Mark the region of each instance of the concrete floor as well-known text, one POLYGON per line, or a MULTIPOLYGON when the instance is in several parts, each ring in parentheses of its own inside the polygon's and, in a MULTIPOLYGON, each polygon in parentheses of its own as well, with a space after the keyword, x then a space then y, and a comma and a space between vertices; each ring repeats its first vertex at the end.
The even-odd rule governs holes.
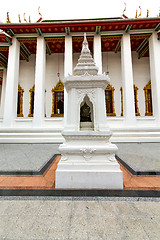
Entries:
POLYGON ((117 143, 118 150, 118 154, 117 155, 133 169, 136 171, 160 171, 160 143, 117 143))
POLYGON ((149 240, 160 240, 160 199, 141 199, 127 198, 123 199, 117 198, 83 198, 85 197, 77 198, 29 197, 6 197, 8 198, 0 197, 0 239, 13 240, 39 240, 37 239, 46 240, 62 239, 69 240, 98 240, 102 239, 107 240, 135 240, 149 240))
MULTIPOLYGON (((58 148, 59 144, 0 144, 0 171, 33 171, 40 170, 42 167, 54 154, 59 153, 58 148)), ((160 171, 160 143, 117 143, 118 149, 118 156, 132 168, 136 171, 160 171)))

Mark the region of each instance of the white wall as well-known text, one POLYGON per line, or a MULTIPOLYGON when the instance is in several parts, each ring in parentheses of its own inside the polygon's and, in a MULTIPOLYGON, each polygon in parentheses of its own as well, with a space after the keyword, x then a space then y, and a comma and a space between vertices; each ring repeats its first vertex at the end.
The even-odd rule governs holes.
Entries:
MULTIPOLYGON (((108 60, 108 67, 110 79, 110 83, 115 89, 114 95, 115 101, 115 108, 116 116, 121 116, 121 98, 120 87, 122 86, 121 75, 121 54, 119 53, 108 52, 108 57, 105 51, 102 55, 102 73, 107 71, 107 58, 108 60)), ((57 54, 47 55, 46 66, 46 80, 45 84, 46 94, 46 116, 50 118, 52 111, 52 94, 51 90, 55 87, 58 81, 58 75, 57 77, 58 67, 58 55, 59 57, 59 66, 60 78, 63 82, 64 74, 64 54, 57 54)), ((138 92, 138 98, 140 115, 143 116, 145 115, 145 102, 144 91, 143 89, 150 79, 149 61, 149 57, 144 57, 138 60, 138 56, 136 52, 132 52, 133 73, 134 83, 139 89, 138 92)), ((21 87, 24 89, 24 95, 23 102, 24 100, 23 109, 24 117, 28 117, 29 109, 30 96, 29 91, 32 87, 34 83, 35 79, 35 55, 31 55, 29 61, 29 62, 24 61, 20 61, 20 68, 19 79, 21 87)), ((80 53, 73 53, 73 70, 76 65, 80 54, 80 53)))
POLYGON ((110 52, 103 52, 102 55, 102 73, 107 72, 107 61, 108 63, 108 68, 110 79, 110 83, 115 89, 114 93, 115 107, 116 116, 120 116, 121 114, 121 95, 120 88, 122 87, 121 74, 121 56, 119 52, 118 53, 110 52))
MULTIPOLYGON (((55 87, 58 81, 58 75, 57 77, 58 67, 58 55, 59 55, 59 66, 60 78, 63 82, 64 74, 64 54, 52 54, 53 55, 47 55, 46 58, 46 80, 45 84, 46 94, 46 116, 50 118, 52 111, 52 94, 51 90, 55 87)), ((21 86, 24 90, 23 105, 23 111, 24 117, 28 117, 29 110, 30 96, 29 90, 33 87, 35 80, 35 55, 31 55, 29 61, 29 62, 24 61, 20 61, 20 65, 19 82, 21 86)))
POLYGON ((28 117, 29 111, 30 95, 29 90, 33 87, 35 80, 35 55, 31 55, 29 59, 29 62, 27 62, 24 60, 20 61, 19 81, 20 86, 24 89, 23 98, 23 111, 24 117, 28 117))
POLYGON ((58 57, 59 59, 59 67, 60 77, 61 81, 63 81, 64 75, 64 54, 62 53, 54 53, 56 54, 48 55, 47 54, 46 69, 46 83, 45 81, 46 87, 46 117, 50 117, 52 112, 52 88, 54 88, 58 82, 58 75, 57 77, 58 69, 58 57))
POLYGON ((150 81, 150 75, 149 58, 147 57, 143 57, 139 59, 138 60, 138 55, 136 52, 132 52, 132 56, 133 72, 133 77, 135 86, 139 88, 138 93, 138 104, 139 108, 140 116, 145 116, 145 97, 143 88, 144 88, 146 84, 150 81))

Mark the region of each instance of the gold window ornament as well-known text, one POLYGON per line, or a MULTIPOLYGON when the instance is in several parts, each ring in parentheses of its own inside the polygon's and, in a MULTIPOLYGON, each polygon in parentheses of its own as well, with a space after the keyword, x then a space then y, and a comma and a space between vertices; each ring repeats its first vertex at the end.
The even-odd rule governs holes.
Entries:
POLYGON ((63 117, 64 115, 64 86, 63 82, 62 82, 59 77, 59 80, 57 84, 54 89, 52 87, 52 112, 51 117, 63 117))
MULTIPOLYGON (((140 116, 138 104, 138 86, 137 88, 134 84, 134 96, 135 110, 135 114, 136 116, 140 116)), ((121 94, 121 116, 123 116, 123 91, 122 87, 120 88, 121 94)))
POLYGON ((29 90, 30 94, 30 101, 29 112, 28 117, 33 117, 34 111, 34 99, 35 85, 33 85, 33 87, 29 90))
POLYGON ((113 87, 109 84, 108 84, 105 90, 105 94, 106 108, 106 112, 107 116, 116 116, 115 112, 114 97, 114 91, 115 91, 114 87, 113 87))
POLYGON ((123 90, 121 86, 120 90, 121 94, 121 116, 123 116, 123 90))
POLYGON ((134 84, 134 95, 135 109, 135 114, 136 116, 140 116, 138 104, 138 86, 137 88, 134 84))
POLYGON ((145 116, 151 116, 153 115, 152 104, 152 99, 151 86, 151 82, 150 80, 144 88, 143 88, 145 96, 145 116))
POLYGON ((18 85, 18 89, 17 104, 17 117, 23 117, 23 95, 24 91, 20 85, 18 85))

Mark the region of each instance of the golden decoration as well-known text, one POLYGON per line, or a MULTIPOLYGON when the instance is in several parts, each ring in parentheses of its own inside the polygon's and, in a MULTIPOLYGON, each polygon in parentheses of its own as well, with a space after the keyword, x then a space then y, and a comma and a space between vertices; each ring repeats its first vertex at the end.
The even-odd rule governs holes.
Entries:
MULTIPOLYGON (((60 77, 59 80, 54 89, 52 87, 52 112, 51 117, 62 117, 65 115, 63 114, 57 113, 57 104, 55 107, 55 93, 58 92, 64 92, 64 85, 62 81, 61 82, 60 77)), ((59 75, 57 76, 59 77, 59 75)))
POLYGON ((123 91, 122 87, 120 88, 121 94, 121 116, 123 116, 123 91))
POLYGON ((125 6, 123 11, 123 15, 126 10, 126 1, 124 4, 125 6))
POLYGON ((147 16, 145 17, 149 17, 149 10, 147 8, 147 16))
POLYGON ((6 23, 11 23, 9 16, 9 12, 7 12, 7 18, 6 23))
POLYGON ((140 116, 138 104, 138 86, 137 88, 134 84, 134 94, 135 108, 135 114, 136 116, 140 116))
POLYGON ((31 23, 31 19, 29 15, 29 23, 31 23))
POLYGON ((105 95, 106 105, 106 112, 107 116, 116 116, 115 110, 114 97, 114 91, 115 91, 114 87, 111 86, 113 85, 108 84, 105 90, 105 95), (108 95, 108 99, 106 96, 106 95, 108 95))
POLYGON ((19 84, 18 87, 18 93, 17 106, 19 106, 19 113, 18 111, 18 107, 17 110, 17 117, 23 117, 23 95, 24 89, 22 89, 22 88, 19 84), (19 94, 20 96, 20 102, 18 102, 19 98, 19 94))
POLYGON ((20 14, 18 14, 19 22, 20 23, 21 23, 20 14))
POLYGON ((35 85, 33 85, 33 87, 29 90, 30 94, 30 104, 28 117, 33 117, 34 109, 34 97, 35 85))
POLYGON ((153 115, 152 106, 152 99, 151 86, 151 82, 150 80, 144 88, 143 88, 145 96, 145 116, 151 116, 153 115))
POLYGON ((25 13, 23 14, 24 20, 26 23, 27 21, 25 15, 25 13))
POLYGON ((139 17, 138 16, 138 10, 136 10, 136 13, 135 18, 139 17))

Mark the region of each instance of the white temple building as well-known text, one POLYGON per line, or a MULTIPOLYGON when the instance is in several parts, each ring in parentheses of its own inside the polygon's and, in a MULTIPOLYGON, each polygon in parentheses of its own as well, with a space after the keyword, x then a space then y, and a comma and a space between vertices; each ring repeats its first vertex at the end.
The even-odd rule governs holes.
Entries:
POLYGON ((160 17, 154 18, 144 18, 126 19, 122 18, 102 19, 70 20, 61 20, 45 21, 34 23, 0 23, 0 27, 3 31, 0 35, 0 143, 39 143, 48 142, 63 143, 63 138, 61 134, 64 127, 64 117, 67 109, 70 109, 70 115, 72 118, 72 107, 66 104, 67 93, 62 80, 69 75, 72 75, 81 51, 84 32, 86 32, 89 48, 98 67, 98 73, 101 74, 108 72, 110 79, 110 83, 106 85, 105 93, 107 122, 113 134, 111 138, 112 142, 160 142, 160 136, 160 29, 160 17))

